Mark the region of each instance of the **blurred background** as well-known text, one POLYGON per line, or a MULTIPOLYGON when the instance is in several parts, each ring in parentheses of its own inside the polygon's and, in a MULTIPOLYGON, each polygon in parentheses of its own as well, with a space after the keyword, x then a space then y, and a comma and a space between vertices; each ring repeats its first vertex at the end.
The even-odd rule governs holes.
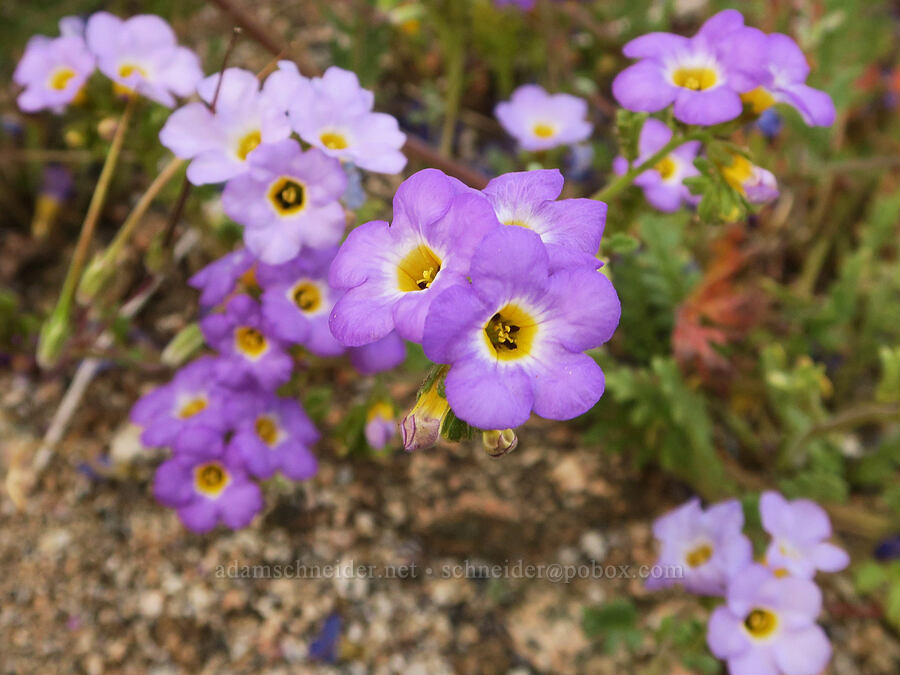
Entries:
MULTIPOLYGON (((7 488, 0 501, 0 666, 6 673, 59 672, 708 673, 723 672, 704 644, 708 605, 677 590, 651 594, 621 571, 654 562, 651 520, 696 493, 709 500, 740 496, 752 515, 759 490, 771 488, 824 503, 852 568, 826 579, 823 623, 835 647, 830 674, 900 673, 900 262, 899 3, 886 0, 561 0, 538 0, 535 9, 498 8, 489 0, 235 0, 57 1, 5 0, 0 7, 0 187, 0 447, 7 488), (634 189, 612 202, 601 252, 622 301, 623 317, 614 340, 596 355, 607 375, 607 393, 593 411, 568 424, 533 420, 519 431, 519 449, 495 461, 474 441, 406 455, 396 439, 380 453, 366 447, 361 430, 373 383, 339 360, 307 371, 304 402, 322 432, 319 476, 301 485, 275 479, 266 485, 267 510, 246 530, 194 536, 151 497, 150 482, 161 456, 141 447, 126 415, 138 395, 172 376, 159 357, 173 336, 197 318, 197 296, 185 279, 240 241, 240 230, 222 216, 215 185, 193 189, 174 234, 195 233, 193 248, 157 280, 152 259, 181 187, 172 181, 144 219, 114 286, 99 304, 76 315, 76 333, 58 367, 41 371, 34 362, 36 332, 56 299, 119 109, 107 82, 94 78, 86 101, 61 115, 19 113, 10 76, 30 36, 57 34, 58 19, 104 9, 122 16, 153 12, 171 22, 181 42, 197 51, 208 74, 219 69, 234 25, 244 28, 228 63, 259 72, 280 52, 311 75, 333 64, 351 69, 415 138, 406 174, 434 165, 472 184, 506 171, 559 166, 567 177, 565 197, 588 196, 607 183, 618 148, 610 81, 626 64, 620 46, 651 29, 689 34, 724 6, 740 8, 752 26, 793 35, 812 63, 811 84, 832 94, 839 112, 832 129, 808 129, 793 112, 780 110, 740 132, 739 139, 780 182, 781 198, 744 222, 710 227, 688 212, 655 214, 634 189), (584 145, 538 154, 520 153, 493 117, 493 106, 528 81, 588 99, 595 133, 584 145), (80 363, 94 356, 97 371, 59 444, 40 444, 80 363), (566 583, 486 572, 482 565, 515 563, 610 569, 566 583), (411 578, 365 578, 310 571, 305 579, 247 578, 330 564, 412 569, 411 578), (125 319, 119 310, 153 279, 160 284, 140 313, 125 319)), ((169 110, 144 101, 129 135, 95 239, 107 242, 169 156, 156 138, 169 110)), ((402 415, 412 404, 427 362, 413 349, 404 367, 379 381, 402 415)), ((365 175, 356 223, 390 216, 390 199, 403 176, 365 175)), ((752 539, 763 542, 758 522, 748 523, 752 539)))

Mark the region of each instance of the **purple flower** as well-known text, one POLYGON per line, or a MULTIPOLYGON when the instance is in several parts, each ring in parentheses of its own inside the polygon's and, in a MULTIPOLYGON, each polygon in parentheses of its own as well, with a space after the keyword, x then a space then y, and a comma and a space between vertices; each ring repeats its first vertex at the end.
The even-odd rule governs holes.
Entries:
POLYGON ((401 184, 393 200, 394 218, 392 224, 382 221, 369 222, 351 231, 332 264, 329 276, 331 286, 348 291, 337 303, 330 317, 331 331, 338 340, 347 346, 359 346, 379 340, 395 329, 400 336, 410 341, 421 342, 428 308, 433 297, 442 289, 465 280, 472 252, 485 234, 499 225, 489 202, 481 195, 435 169, 426 169, 415 174, 401 184))
POLYGON ((366 170, 383 173, 399 173, 407 163, 401 149, 407 137, 400 130, 397 120, 391 115, 373 112, 374 95, 361 87, 355 74, 334 66, 328 68, 322 77, 309 79, 302 77, 293 62, 281 61, 277 72, 270 75, 266 83, 266 91, 280 91, 283 105, 287 105, 292 126, 304 141, 330 155, 344 161, 349 161, 366 170))
POLYGON ((319 440, 319 434, 298 401, 263 392, 252 392, 235 406, 235 416, 238 420, 229 447, 241 460, 245 468, 252 476, 263 479, 270 478, 277 470, 293 480, 304 480, 314 476, 317 470, 317 461, 308 448, 319 440))
POLYGON ((286 262, 295 257, 303 245, 318 248, 339 244, 345 228, 345 215, 339 200, 346 187, 347 179, 338 161, 314 148, 304 153, 296 141, 286 139, 276 143, 262 145, 249 156, 247 163, 251 171, 233 178, 226 184, 222 197, 223 209, 228 216, 244 226, 244 240, 248 249, 263 262, 274 265, 286 262))
POLYGON ((623 51, 628 58, 642 59, 616 76, 612 86, 614 96, 623 107, 633 111, 656 112, 674 103, 674 117, 687 124, 712 125, 738 118, 743 109, 739 94, 759 86, 765 75, 766 36, 759 30, 743 26, 743 16, 737 10, 724 10, 710 18, 693 38, 658 32, 639 37, 626 44, 623 51))
POLYGON ((177 372, 171 382, 155 389, 142 397, 132 408, 130 416, 132 422, 143 428, 141 440, 145 445, 153 447, 172 446, 179 452, 195 452, 211 440, 222 436, 228 427, 228 417, 225 411, 231 393, 216 382, 217 359, 210 356, 203 356, 190 363, 177 372))
POLYGON ((205 267, 190 278, 188 284, 194 288, 201 291, 200 304, 203 308, 207 308, 217 305, 233 292, 239 280, 252 268, 256 261, 250 252, 243 248, 227 254, 205 267))
POLYGON ((278 266, 261 265, 256 275, 264 291, 262 297, 262 315, 276 337, 286 342, 300 344, 317 356, 324 357, 338 356, 344 353, 345 347, 334 338, 329 327, 329 316, 335 303, 342 293, 334 290, 327 283, 328 270, 337 250, 336 246, 319 250, 306 248, 293 260, 278 266))
MULTIPOLYGON (((634 183, 642 188, 647 201, 661 212, 676 212, 683 203, 696 203, 698 200, 683 183, 683 179, 700 174, 693 163, 701 148, 700 141, 690 141, 678 147, 648 170, 637 176, 634 183)), ((639 165, 651 157, 671 140, 672 130, 663 122, 650 118, 645 121, 640 134, 637 158, 634 163, 639 165)), ((620 175, 626 173, 629 167, 624 157, 617 157, 614 163, 614 171, 620 175)))
POLYGON ((538 85, 522 85, 514 91, 509 101, 499 103, 495 109, 495 115, 506 131, 516 139, 524 150, 533 151, 546 150, 562 145, 574 144, 587 139, 592 131, 592 125, 585 119, 587 115, 587 103, 583 99, 563 93, 551 95, 538 85))
POLYGON ((732 158, 732 165, 720 167, 721 172, 727 183, 736 191, 746 198, 749 203, 761 205, 774 200, 779 196, 777 182, 773 174, 767 170, 753 164, 742 155, 734 154, 732 158))
POLYGON ((397 333, 392 331, 379 340, 362 346, 349 348, 350 361, 356 370, 362 374, 369 375, 391 370, 403 363, 406 357, 406 345, 404 341, 397 333))
POLYGON ((660 556, 657 564, 663 571, 680 567, 683 573, 680 577, 652 577, 647 580, 646 587, 653 590, 681 583, 688 592, 707 595, 723 595, 730 580, 752 562, 752 547, 748 538, 742 534, 744 520, 741 504, 735 499, 716 504, 704 511, 699 499, 695 498, 657 519, 653 525, 654 536, 660 543, 660 556))
POLYGON ((60 110, 78 96, 87 80, 94 71, 95 61, 93 54, 89 51, 83 37, 72 34, 52 39, 44 36, 36 36, 30 39, 13 75, 13 80, 25 88, 16 101, 23 112, 33 112, 44 109, 60 110))
POLYGON ((382 450, 397 432, 397 423, 393 406, 385 401, 379 401, 368 410, 364 431, 366 439, 369 445, 376 450, 382 450))
POLYGON ((536 0, 494 0, 494 3, 497 7, 514 6, 523 11, 527 11, 533 9, 536 3, 536 0))
POLYGON ((233 451, 221 452, 221 446, 199 455, 178 455, 160 465, 155 476, 153 490, 155 498, 163 504, 176 509, 179 519, 191 530, 198 533, 210 532, 217 524, 222 523, 233 530, 247 526, 264 505, 262 493, 257 485, 249 480, 240 460, 233 451))
POLYGON ((458 284, 442 291, 431 304, 425 323, 423 346, 426 354, 435 363, 452 364, 445 382, 447 402, 458 417, 483 430, 514 428, 526 422, 532 410, 543 418, 567 420, 588 411, 604 393, 604 376, 598 364, 582 351, 599 346, 611 338, 620 317, 620 302, 609 280, 599 272, 584 267, 562 270, 550 276, 548 254, 538 235, 522 227, 506 227, 487 235, 475 250, 468 275, 472 284, 458 284))
POLYGON ((588 265, 597 268, 600 264, 595 258, 605 224, 607 207, 605 203, 590 199, 573 199, 557 200, 564 186, 564 178, 558 169, 510 173, 494 178, 483 191, 491 203, 499 221, 504 224, 524 227, 537 233, 545 244, 550 260, 551 271, 574 265, 588 265))
POLYGON ((201 320, 200 327, 208 343, 222 354, 216 364, 215 376, 230 387, 242 387, 254 382, 266 390, 273 390, 290 379, 293 363, 291 358, 284 350, 282 343, 272 336, 268 327, 264 325, 259 306, 248 295, 236 295, 229 300, 223 314, 212 314, 201 320))
POLYGON ((752 106, 755 113, 760 114, 778 102, 792 106, 799 112, 807 124, 813 126, 831 126, 835 118, 835 109, 833 101, 827 93, 805 85, 810 69, 804 54, 793 39, 783 34, 775 33, 767 36, 767 48, 765 53, 768 57, 767 70, 761 84, 756 88, 742 95, 742 100, 752 106))
POLYGON ((796 578, 776 578, 771 571, 760 565, 751 565, 734 578, 727 588, 726 605, 717 608, 711 616, 707 631, 707 642, 713 654, 727 662, 730 675, 818 675, 823 672, 831 656, 831 646, 823 630, 814 622, 821 610, 822 598, 820 590, 812 581, 796 578))
MULTIPOLYGON (((124 21, 106 12, 97 12, 88 19, 85 33, 87 45, 96 57, 99 69, 125 92, 135 92, 171 108, 175 103, 174 95, 186 97, 193 93, 202 76, 199 60, 194 52, 177 44, 175 35, 170 26, 160 17, 153 15, 137 15, 124 21)), ((194 133, 202 135, 204 129, 196 128, 194 133)))
POLYGON ((825 511, 816 503, 805 499, 787 500, 777 492, 767 491, 762 494, 760 501, 760 511, 763 527, 772 537, 766 553, 766 564, 778 574, 783 572, 796 577, 812 579, 817 571, 834 572, 844 569, 849 563, 849 557, 844 550, 826 541, 832 534, 830 521, 825 511))
POLYGON ((269 96, 260 92, 259 81, 252 72, 237 68, 228 68, 222 73, 215 74, 202 80, 197 87, 197 92, 205 103, 197 102, 189 103, 172 113, 160 133, 160 141, 178 157, 192 160, 187 170, 187 176, 194 185, 222 182, 243 174, 250 169, 248 160, 262 143, 273 143, 290 137, 290 127, 284 114, 269 96), (219 90, 214 113, 210 108, 218 86, 219 90))

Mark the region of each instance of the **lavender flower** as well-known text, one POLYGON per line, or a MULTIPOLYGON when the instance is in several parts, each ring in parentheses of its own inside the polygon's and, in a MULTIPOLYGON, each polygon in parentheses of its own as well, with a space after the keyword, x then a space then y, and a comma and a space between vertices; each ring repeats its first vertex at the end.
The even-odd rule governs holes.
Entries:
POLYGON ((145 445, 153 447, 174 446, 177 451, 193 452, 202 447, 212 438, 221 437, 228 426, 228 417, 225 412, 231 393, 216 383, 215 374, 218 362, 214 357, 206 356, 197 359, 179 370, 168 384, 157 388, 142 397, 133 407, 130 416, 133 423, 143 428, 141 440, 145 445))
POLYGON ((397 432, 397 424, 394 407, 386 401, 378 401, 368 409, 364 431, 367 442, 374 450, 382 450, 397 432))
POLYGON ((160 132, 160 141, 178 157, 192 160, 187 170, 187 178, 196 185, 225 181, 249 171, 248 160, 261 143, 273 143, 290 137, 290 127, 284 114, 270 97, 260 91, 259 81, 252 72, 237 68, 228 68, 224 72, 204 78, 197 87, 198 94, 205 103, 196 102, 188 104, 173 112, 160 132), (218 86, 219 90, 214 113, 208 106, 212 104, 218 86))
POLYGON ((348 181, 338 162, 315 148, 303 153, 297 141, 286 139, 276 143, 262 145, 248 157, 247 164, 251 170, 229 180, 221 197, 224 211, 231 218, 244 226, 244 240, 248 249, 263 262, 273 265, 286 262, 295 257, 304 245, 319 248, 339 244, 345 228, 344 211, 339 201, 348 181))
POLYGON ((742 113, 742 103, 739 94, 752 90, 765 78, 766 36, 758 30, 743 26, 743 16, 736 10, 724 10, 710 18, 692 39, 668 33, 651 33, 637 38, 626 44, 623 51, 627 57, 642 59, 620 73, 613 82, 613 93, 620 105, 632 111, 656 112, 674 103, 674 117, 687 124, 713 125, 737 118, 742 113))
MULTIPOLYGON (((683 203, 696 203, 699 198, 691 194, 683 179, 700 174, 693 163, 701 148, 700 141, 690 141, 678 147, 654 165, 654 167, 643 172, 636 177, 634 184, 641 187, 648 202, 660 211, 667 212, 677 211, 683 203)), ((650 117, 645 121, 639 137, 638 156, 634 161, 638 166, 654 155, 671 140, 672 131, 666 124, 650 117)), ((620 175, 626 173, 629 167, 624 157, 617 157, 614 163, 614 171, 620 175)))
POLYGON ((523 150, 534 151, 546 150, 562 145, 570 145, 587 139, 592 131, 592 125, 585 119, 587 115, 587 104, 584 100, 574 96, 562 93, 551 95, 538 85, 522 85, 514 91, 509 101, 499 103, 495 109, 495 115, 506 131, 517 139, 523 150))
POLYGON ((326 249, 305 249, 293 260, 278 266, 261 265, 257 274, 260 283, 264 290, 261 300, 263 317, 276 337, 286 342, 303 345, 313 354, 323 357, 337 356, 344 353, 345 347, 333 337, 328 324, 329 316, 336 301, 343 293, 333 290, 327 283, 328 270, 337 250, 336 246, 326 249))
POLYGON ((826 541, 832 534, 830 521, 825 511, 817 503, 804 499, 789 501, 776 492, 768 491, 762 494, 760 501, 760 512, 764 529, 773 537, 766 552, 766 564, 778 574, 788 574, 796 577, 812 579, 817 571, 834 572, 844 569, 849 563, 849 557, 845 551, 826 541))
POLYGON ((590 199, 573 199, 557 200, 564 186, 564 178, 558 169, 504 174, 491 180, 484 190, 485 195, 491 203, 500 222, 504 224, 524 227, 537 233, 545 244, 550 259, 551 271, 575 265, 587 265, 596 268, 601 264, 595 259, 605 223, 607 207, 605 203, 590 199))
POLYGON ((239 280, 250 271, 256 262, 255 258, 247 249, 241 248, 225 255, 205 267, 190 278, 187 283, 194 288, 201 291, 200 305, 206 309, 220 303, 234 291, 239 280))
POLYGON ((805 85, 810 69, 805 56, 793 39, 786 35, 775 33, 767 36, 767 48, 765 52, 768 58, 767 70, 760 86, 741 95, 742 100, 751 105, 754 113, 760 114, 778 102, 792 106, 799 112, 807 124, 813 126, 831 126, 835 118, 835 109, 833 101, 827 93, 805 85))
POLYGON ((395 329, 405 339, 417 342, 422 340, 426 314, 432 298, 442 289, 465 280, 472 251, 486 233, 499 225, 491 206, 485 198, 435 169, 426 169, 415 174, 401 184, 394 198, 394 219, 392 224, 382 221, 369 222, 353 230, 341 247, 331 267, 329 279, 330 286, 348 291, 336 304, 330 318, 331 331, 339 341, 348 346, 359 346, 379 340, 395 329))
MULTIPOLYGON (((160 17, 153 15, 137 15, 124 21, 106 12, 97 12, 90 17, 86 26, 85 37, 90 51, 96 56, 99 69, 116 84, 123 93, 135 92, 171 108, 175 103, 174 95, 186 97, 193 93, 202 76, 199 60, 194 52, 177 44, 175 35, 170 26, 160 17)), ((194 133, 203 134, 204 128, 197 128, 194 133)))
POLYGON ((514 428, 526 422, 532 410, 544 418, 564 420, 584 413, 596 403, 604 391, 604 375, 594 360, 582 352, 608 341, 619 321, 620 303, 608 278, 584 266, 549 274, 549 257, 539 236, 523 227, 507 227, 488 234, 474 252, 468 275, 472 284, 458 284, 445 289, 432 302, 425 321, 423 345, 426 355, 435 363, 452 364, 445 382, 447 400, 457 417, 483 430, 514 428))
POLYGON ((36 36, 30 39, 13 75, 13 80, 25 89, 16 100, 23 112, 34 112, 44 109, 60 110, 79 95, 95 67, 95 59, 81 36, 71 34, 52 39, 42 36, 36 36))
POLYGON ((287 105, 291 123, 294 129, 304 141, 333 157, 350 162, 366 170, 383 173, 399 173, 406 164, 406 158, 400 150, 406 139, 395 118, 388 114, 372 112, 375 96, 369 91, 361 88, 355 73, 332 66, 319 78, 308 79, 301 76, 294 63, 283 61, 279 63, 279 71, 269 76, 265 91, 280 90, 283 103, 287 105))
POLYGON ((319 434, 299 403, 294 400, 277 396, 266 392, 252 392, 244 397, 234 408, 235 428, 229 447, 241 460, 247 471, 254 477, 265 479, 280 471, 291 480, 304 480, 314 476, 317 470, 317 461, 308 448, 319 439, 319 434))
POLYGON ((676 578, 667 576, 647 579, 647 588, 654 590, 681 583, 688 592, 707 595, 723 595, 730 580, 752 562, 752 547, 748 538, 742 534, 744 519, 741 505, 736 499, 713 505, 704 512, 699 499, 695 498, 656 520, 653 525, 654 537, 661 543, 660 557, 657 563, 662 569, 673 569, 679 566, 683 571, 683 576, 676 578))
POLYGON ((221 446, 200 455, 178 455, 160 465, 156 473, 153 486, 154 497, 163 504, 176 509, 178 516, 185 526, 197 533, 209 532, 220 522, 233 530, 245 527, 264 506, 262 494, 258 486, 249 480, 238 455, 232 451, 221 452, 221 446))
POLYGON ((402 364, 406 357, 406 345, 404 341, 397 333, 392 331, 379 340, 359 347, 352 347, 348 350, 351 363, 358 372, 365 375, 370 375, 390 370, 402 364))
POLYGON ((733 675, 817 675, 823 672, 831 656, 831 646, 823 630, 814 622, 821 610, 822 598, 820 590, 812 581, 796 578, 777 578, 767 569, 759 565, 751 565, 734 578, 728 586, 726 605, 717 608, 713 613, 708 624, 707 641, 712 653, 721 659, 727 660, 729 672, 733 675))
POLYGON ((201 329, 208 343, 220 352, 221 356, 216 364, 215 376, 230 387, 242 387, 255 383, 262 388, 271 391, 288 381, 292 370, 292 359, 284 350, 282 343, 273 337, 268 327, 264 325, 259 306, 249 296, 239 295, 231 298, 226 305, 225 313, 208 315, 200 323, 201 329))

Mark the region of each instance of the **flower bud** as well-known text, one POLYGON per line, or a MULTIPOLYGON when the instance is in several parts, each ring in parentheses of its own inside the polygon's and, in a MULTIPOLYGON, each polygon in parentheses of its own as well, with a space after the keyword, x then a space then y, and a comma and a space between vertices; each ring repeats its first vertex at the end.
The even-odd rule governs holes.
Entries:
POLYGON ((445 373, 442 372, 428 382, 420 393, 415 405, 403 420, 401 424, 401 431, 404 450, 411 451, 429 448, 437 442, 443 421, 451 409, 446 399, 439 391, 445 373))
POLYGON ((36 356, 38 365, 45 369, 52 368, 58 361, 61 353, 69 334, 68 320, 66 316, 54 313, 43 324, 40 331, 36 356))
POLYGON ((110 262, 104 251, 95 255, 86 268, 79 283, 76 294, 76 301, 81 305, 89 305, 95 300, 97 296, 106 286, 116 271, 116 266, 110 262))
POLYGON ((100 138, 106 141, 111 141, 115 134, 119 121, 116 117, 107 117, 98 122, 97 131, 100 138))
POLYGON ((393 405, 385 401, 377 401, 368 410, 364 432, 368 444, 375 450, 382 450, 395 434, 397 429, 397 424, 395 418, 395 411, 393 405))
POLYGON ((516 449, 518 442, 517 433, 512 429, 506 429, 502 430, 487 430, 482 433, 482 440, 484 448, 489 455, 496 458, 506 455, 516 449))
POLYGON ((37 239, 44 239, 50 234, 57 220, 64 203, 71 193, 72 183, 71 173, 63 167, 50 165, 45 169, 42 186, 35 205, 35 210, 31 225, 32 235, 37 239))
POLYGON ((195 322, 190 324, 179 331, 164 349, 161 355, 162 364, 173 367, 179 367, 190 359, 204 345, 204 338, 199 324, 195 322))

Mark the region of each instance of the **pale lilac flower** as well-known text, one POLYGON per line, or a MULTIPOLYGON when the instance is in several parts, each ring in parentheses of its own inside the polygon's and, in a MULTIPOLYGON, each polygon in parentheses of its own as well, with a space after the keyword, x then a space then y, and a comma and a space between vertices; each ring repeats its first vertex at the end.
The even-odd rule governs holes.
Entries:
POLYGON ((293 363, 282 342, 276 339, 264 323, 258 304, 247 295, 236 295, 228 301, 224 313, 207 315, 199 324, 208 343, 222 355, 216 361, 215 376, 230 387, 241 388, 255 383, 262 389, 272 391, 289 380, 293 363))
MULTIPOLYGON (((693 163, 701 148, 700 141, 690 141, 675 149, 651 168, 636 177, 634 184, 642 188, 646 199, 653 206, 662 212, 673 212, 678 210, 683 203, 696 203, 700 198, 691 194, 683 180, 700 174, 693 163)), ((649 117, 644 123, 639 136, 638 156, 634 161, 634 165, 639 165, 654 155, 671 140, 673 131, 661 121, 649 117)), ((621 176, 628 171, 629 166, 624 157, 617 157, 614 163, 614 171, 621 176)))
POLYGON ((355 74, 334 66, 328 68, 321 78, 307 79, 300 75, 294 63, 284 61, 279 63, 279 71, 269 76, 265 90, 276 98, 280 92, 283 104, 288 104, 291 124, 302 140, 332 156, 370 171, 393 174, 402 171, 407 160, 401 151, 406 139, 394 117, 388 114, 372 112, 374 97, 370 91, 361 88, 355 74))
POLYGON ((767 36, 767 48, 765 52, 768 59, 767 72, 760 86, 742 95, 742 100, 752 105, 754 113, 760 114, 778 102, 793 106, 809 126, 829 126, 833 124, 836 115, 833 101, 827 93, 805 85, 810 70, 806 57, 793 39, 783 34, 775 33, 767 36))
POLYGON ((192 160, 187 170, 188 179, 196 185, 226 181, 250 170, 249 160, 261 144, 280 141, 290 136, 290 127, 284 114, 266 94, 260 92, 260 83, 252 72, 237 68, 228 68, 224 72, 207 77, 197 87, 197 92, 205 103, 195 102, 186 105, 172 113, 160 133, 160 141, 178 157, 192 160), (219 86, 219 92, 215 102, 215 113, 210 108, 219 86))
POLYGON ((225 255, 205 267, 196 273, 188 280, 188 284, 194 288, 201 291, 200 303, 201 307, 208 308, 217 305, 235 290, 238 282, 255 264, 256 260, 247 249, 241 248, 225 255))
POLYGON ((728 586, 725 605, 717 608, 711 616, 707 631, 707 642, 714 656, 727 661, 730 675, 820 675, 826 667, 831 655, 831 646, 822 628, 814 622, 822 607, 822 593, 811 580, 796 578, 776 578, 771 571, 760 565, 751 565, 735 576, 728 586))
POLYGON ((233 530, 247 526, 264 505, 262 494, 258 486, 249 480, 240 457, 232 450, 222 452, 220 445, 198 454, 180 454, 160 465, 154 478, 153 493, 157 500, 165 505, 176 509, 179 518, 187 528, 197 533, 209 532, 220 522, 233 530))
POLYGON ((660 543, 660 556, 656 564, 663 573, 680 568, 681 575, 669 574, 647 578, 646 587, 653 590, 681 584, 688 592, 707 595, 723 595, 730 580, 752 562, 752 545, 742 531, 744 520, 741 504, 735 499, 712 505, 704 512, 699 499, 695 498, 656 520, 653 525, 653 535, 660 543))
POLYGON ((814 502, 806 499, 787 500, 777 492, 767 491, 762 494, 760 501, 760 511, 763 527, 773 538, 766 551, 766 564, 778 574, 783 572, 792 576, 810 579, 814 577, 817 570, 828 572, 836 572, 845 568, 850 562, 847 552, 827 541, 832 533, 830 520, 824 509, 814 502))
POLYGON ((714 125, 737 118, 743 110, 740 94, 756 88, 765 78, 766 36, 759 30, 744 26, 743 17, 737 10, 723 10, 707 20, 693 38, 662 32, 649 33, 627 43, 622 51, 628 58, 642 59, 618 74, 612 85, 613 94, 619 103, 628 110, 643 112, 658 112, 673 103, 675 118, 687 124, 714 125))
POLYGON ((398 427, 393 406, 385 401, 379 401, 371 406, 367 414, 364 432, 367 442, 374 450, 382 450, 397 432, 398 427))
POLYGON ((347 180, 339 162, 315 148, 303 152, 296 140, 286 139, 277 143, 263 144, 247 158, 248 172, 233 178, 226 184, 222 197, 223 209, 228 216, 244 226, 244 241, 248 249, 263 262, 272 265, 286 262, 297 256, 302 246, 322 248, 339 244, 345 229, 345 215, 339 200, 346 188, 347 180))
POLYGON ((124 21, 106 12, 97 12, 91 16, 87 23, 85 34, 88 47, 96 57, 99 69, 124 91, 135 92, 171 108, 175 103, 175 96, 186 97, 193 93, 202 76, 199 60, 194 52, 177 44, 175 35, 168 23, 156 15, 136 15, 124 21))
POLYGON ((95 67, 95 59, 80 35, 64 34, 60 37, 51 39, 44 36, 36 36, 30 39, 13 75, 13 80, 25 88, 16 101, 23 112, 33 112, 44 109, 60 110, 78 96, 95 67))
POLYGON ((498 104, 495 109, 495 115, 507 132, 517 139, 522 149, 530 151, 546 150, 562 145, 578 143, 588 138, 592 131, 592 124, 586 120, 587 112, 587 103, 583 99, 567 94, 550 94, 539 85, 522 85, 514 91, 510 100, 498 104))
POLYGON ((229 443, 229 448, 240 457, 244 467, 252 476, 263 479, 270 478, 277 470, 292 480, 305 480, 314 476, 317 470, 317 461, 309 448, 318 440, 320 435, 302 407, 297 401, 266 392, 256 391, 246 395, 243 400, 235 406, 235 425, 234 434, 229 443))
POLYGON ((558 169, 509 173, 495 178, 488 183, 483 193, 491 203, 499 221, 505 225, 525 227, 537 233, 545 244, 550 259, 551 271, 577 265, 599 267, 599 261, 595 258, 605 225, 607 205, 596 200, 585 198, 557 200, 563 189, 564 179, 558 169))

